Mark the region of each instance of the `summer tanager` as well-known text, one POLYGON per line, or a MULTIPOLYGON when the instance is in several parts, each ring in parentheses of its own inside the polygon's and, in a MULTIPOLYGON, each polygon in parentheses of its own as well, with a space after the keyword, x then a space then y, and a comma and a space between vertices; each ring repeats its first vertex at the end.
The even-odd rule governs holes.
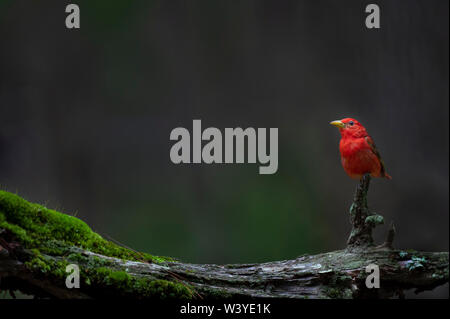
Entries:
POLYGON ((369 174, 373 177, 379 177, 391 179, 391 176, 386 172, 384 164, 372 138, 368 134, 365 128, 357 120, 350 118, 344 118, 344 119, 330 122, 330 124, 338 127, 342 137, 339 146, 341 157, 341 161, 344 169, 351 178, 359 179, 366 174, 369 174))

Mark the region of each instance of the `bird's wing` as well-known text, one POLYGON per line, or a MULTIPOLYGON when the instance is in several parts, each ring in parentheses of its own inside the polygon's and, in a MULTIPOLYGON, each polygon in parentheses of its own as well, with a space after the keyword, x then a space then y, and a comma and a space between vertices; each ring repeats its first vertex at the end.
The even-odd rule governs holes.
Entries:
POLYGON ((375 144, 373 140, 370 136, 366 136, 365 139, 374 154, 376 155, 380 162, 381 166, 381 175, 390 179, 391 178, 389 174, 386 173, 384 161, 383 161, 379 152, 377 149, 375 144))

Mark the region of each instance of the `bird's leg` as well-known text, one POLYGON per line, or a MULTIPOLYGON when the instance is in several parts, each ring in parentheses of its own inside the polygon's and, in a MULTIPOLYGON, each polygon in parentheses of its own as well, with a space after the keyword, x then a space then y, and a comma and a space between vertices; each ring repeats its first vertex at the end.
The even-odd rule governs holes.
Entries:
POLYGON ((352 225, 352 230, 347 242, 349 249, 355 249, 373 246, 372 229, 377 225, 383 223, 383 217, 379 215, 370 212, 367 203, 367 195, 370 183, 371 177, 369 174, 365 174, 360 180, 355 192, 353 202, 350 208, 350 222, 352 225))

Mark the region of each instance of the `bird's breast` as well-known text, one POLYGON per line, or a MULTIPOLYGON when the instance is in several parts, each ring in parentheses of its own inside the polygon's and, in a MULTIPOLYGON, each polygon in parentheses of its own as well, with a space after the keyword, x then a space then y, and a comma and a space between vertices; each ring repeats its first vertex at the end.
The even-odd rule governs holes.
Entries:
POLYGON ((342 157, 347 158, 352 157, 356 155, 361 151, 365 149, 370 149, 370 148, 365 140, 365 138, 342 138, 340 142, 340 152, 342 157))
POLYGON ((378 176, 380 171, 380 163, 376 156, 372 151, 370 147, 366 142, 364 138, 351 139, 353 140, 346 139, 342 139, 340 143, 340 148, 341 158, 342 164, 345 170, 351 177, 355 178, 359 178, 366 173, 370 173, 374 176, 378 176))

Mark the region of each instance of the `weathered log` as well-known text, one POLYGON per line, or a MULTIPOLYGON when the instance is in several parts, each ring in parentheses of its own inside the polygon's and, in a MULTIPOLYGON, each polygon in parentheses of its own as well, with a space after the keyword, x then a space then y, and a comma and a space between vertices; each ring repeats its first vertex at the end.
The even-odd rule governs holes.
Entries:
POLYGON ((16 195, 0 191, 0 289, 12 291, 18 290, 36 297, 67 298, 97 298, 114 297, 137 298, 182 298, 204 300, 235 297, 256 299, 262 298, 373 298, 402 297, 404 289, 430 290, 449 281, 449 252, 422 252, 411 250, 392 250, 394 231, 392 226, 385 244, 375 248, 370 232, 377 223, 366 218, 375 215, 368 212, 366 200, 369 178, 364 178, 357 190, 351 212, 352 231, 347 249, 315 255, 306 255, 290 260, 253 264, 218 265, 184 263, 168 258, 156 257, 136 252, 107 241, 91 231, 84 223, 74 218, 25 201, 16 195), (66 269, 67 264, 77 264, 80 270, 80 288, 67 288, 65 282, 67 274, 66 269), (378 265, 380 272, 380 288, 367 289, 366 282, 367 276, 366 267, 372 264, 378 265), (50 221, 63 224, 55 226, 72 233, 48 231, 50 221), (45 225, 45 230, 38 228, 45 225))
POLYGON ((74 252, 80 254, 77 258, 57 257, 45 257, 56 260, 64 259, 70 263, 76 263, 83 269, 85 274, 95 270, 97 264, 107 261, 107 268, 113 272, 104 274, 113 278, 117 273, 117 279, 93 279, 86 275, 92 281, 88 284, 82 279, 79 289, 67 289, 63 280, 57 277, 47 276, 29 269, 22 263, 13 258, 1 260, 0 274, 3 280, 1 289, 18 289, 30 294, 43 297, 66 298, 100 298, 110 296, 118 296, 134 298, 175 297, 203 299, 229 297, 274 298, 327 298, 402 297, 402 290, 415 288, 419 291, 432 289, 448 281, 448 270, 449 264, 448 253, 434 253, 394 250, 373 250, 363 253, 353 253, 343 250, 311 256, 302 256, 297 259, 257 264, 215 265, 172 262, 158 264, 123 260, 104 256, 74 248, 74 252), (142 295, 137 283, 147 284, 158 280, 176 282, 187 289, 179 289, 180 295, 161 290, 161 294, 142 295), (365 267, 374 263, 380 267, 380 289, 368 289, 365 283, 367 275, 365 267), (124 271, 128 276, 120 277, 124 271))

